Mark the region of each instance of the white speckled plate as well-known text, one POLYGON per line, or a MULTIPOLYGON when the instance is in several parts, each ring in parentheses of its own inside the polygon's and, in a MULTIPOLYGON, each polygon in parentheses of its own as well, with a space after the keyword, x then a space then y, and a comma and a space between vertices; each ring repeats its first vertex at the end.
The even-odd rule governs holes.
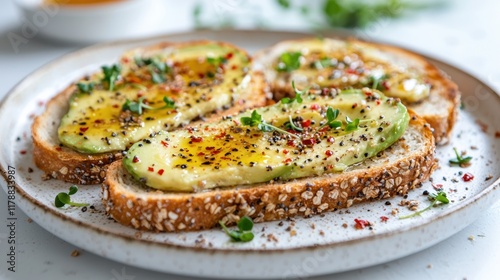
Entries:
MULTIPOLYGON (((451 144, 437 149, 437 156, 442 167, 432 176, 434 184, 442 184, 452 202, 445 206, 433 209, 416 218, 401 220, 390 213, 397 208, 402 216, 412 212, 399 204, 403 197, 361 205, 311 218, 263 223, 255 226, 256 238, 251 242, 242 244, 229 242, 228 237, 219 229, 200 232, 160 234, 137 231, 120 225, 106 217, 101 203, 99 186, 81 186, 74 199, 91 203, 93 207, 84 212, 79 208, 56 209, 52 202, 57 193, 67 190, 70 184, 56 181, 41 181, 42 173, 33 165, 30 127, 33 115, 42 112, 44 102, 76 78, 118 58, 119 54, 130 48, 166 40, 178 41, 205 38, 232 42, 251 51, 268 46, 281 40, 304 37, 298 33, 251 31, 201 31, 142 40, 112 43, 87 48, 65 56, 37 70, 15 87, 0 104, 0 122, 2 126, 0 137, 0 166, 3 174, 2 187, 13 192, 14 188, 7 188, 7 184, 15 187, 15 202, 37 223, 60 238, 93 253, 131 265, 159 271, 188 275, 223 278, 269 278, 302 277, 344 271, 385 262, 417 252, 445 239, 470 224, 495 201, 500 198, 500 139, 495 134, 500 132, 500 97, 490 88, 475 78, 447 64, 432 60, 439 67, 446 72, 458 83, 463 94, 465 109, 461 110, 451 144), (472 166, 466 168, 450 167, 448 161, 453 155, 452 147, 467 151, 473 157, 472 166), (373 225, 358 231, 354 226, 354 219, 368 220, 373 225), (461 172, 468 172, 476 176, 472 182, 463 182, 461 172), (12 174, 15 178, 8 178, 9 169, 12 174), (382 221, 381 216, 389 217, 387 221, 382 221)), ((435 192, 429 181, 408 195, 407 200, 419 200, 421 209, 429 204, 423 191, 435 192)))

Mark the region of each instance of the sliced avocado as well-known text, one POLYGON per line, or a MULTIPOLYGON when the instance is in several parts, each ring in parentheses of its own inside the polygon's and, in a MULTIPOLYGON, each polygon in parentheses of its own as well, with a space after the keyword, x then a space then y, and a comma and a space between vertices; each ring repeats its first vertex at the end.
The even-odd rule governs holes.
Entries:
POLYGON ((408 102, 417 102, 429 96, 431 87, 425 81, 425 77, 422 73, 400 61, 401 59, 394 58, 373 47, 355 42, 347 42, 329 39, 311 39, 289 43, 286 51, 278 55, 273 66, 276 71, 277 79, 287 82, 296 81, 299 86, 313 85, 322 88, 358 88, 369 87, 380 90, 387 96, 396 97, 408 102))
POLYGON ((70 101, 68 113, 62 118, 58 131, 59 140, 64 145, 82 153, 101 153, 125 150, 132 144, 154 132, 164 129, 169 130, 179 127, 200 116, 228 106, 237 98, 241 89, 247 86, 249 80, 248 69, 250 60, 246 53, 229 45, 215 42, 204 42, 175 46, 148 53, 127 53, 120 61, 121 67, 107 67, 103 73, 99 73, 80 83, 70 101), (142 104, 140 113, 126 105, 127 104, 142 104), (119 71, 116 76, 110 77, 109 69, 115 69, 119 71), (165 106, 165 98, 171 101, 171 106, 165 106))
POLYGON ((150 187, 163 190, 189 192, 218 187, 227 187, 264 182, 274 179, 286 180, 340 171, 367 158, 371 157, 390 146, 401 137, 409 123, 409 116, 405 106, 398 99, 388 98, 376 90, 365 89, 343 91, 334 97, 327 97, 310 94, 302 97, 301 104, 296 99, 286 105, 281 102, 214 123, 206 124, 193 128, 159 133, 134 144, 123 159, 124 166, 132 175, 150 187))

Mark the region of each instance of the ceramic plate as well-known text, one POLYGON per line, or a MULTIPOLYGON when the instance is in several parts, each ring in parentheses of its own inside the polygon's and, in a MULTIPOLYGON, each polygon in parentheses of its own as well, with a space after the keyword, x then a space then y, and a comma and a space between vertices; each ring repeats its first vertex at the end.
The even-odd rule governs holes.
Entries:
MULTIPOLYGON (((91 47, 69 54, 35 71, 14 88, 2 102, 0 112, 1 133, 0 162, 3 173, 3 189, 10 192, 12 200, 35 221, 51 233, 83 249, 113 260, 148 269, 179 274, 223 278, 270 278, 301 277, 345 271, 390 261, 425 249, 459 231, 471 223, 500 197, 500 142, 498 136, 500 129, 500 98, 493 90, 475 78, 447 64, 431 59, 436 65, 447 73, 458 83, 463 94, 464 109, 460 110, 458 121, 450 144, 436 149, 441 168, 432 175, 434 185, 441 184, 451 200, 450 204, 432 209, 415 218, 400 220, 397 216, 412 213, 406 206, 400 206, 403 197, 364 204, 318 216, 257 224, 254 230, 256 238, 250 243, 232 243, 220 229, 186 233, 157 233, 141 232, 120 225, 105 215, 99 186, 81 186, 76 198, 94 205, 85 212, 80 208, 57 209, 52 202, 57 193, 68 190, 70 184, 53 180, 42 181, 42 173, 33 164, 30 128, 33 117, 44 109, 45 102, 77 78, 99 68, 102 64, 113 63, 124 50, 163 41, 180 41, 204 38, 231 42, 252 52, 282 40, 304 37, 304 34, 279 32, 247 31, 200 31, 141 40, 111 43, 91 47), (453 146, 473 157, 471 166, 467 168, 449 167, 448 160, 453 157, 453 146), (355 229, 355 218, 369 221, 372 225, 363 229, 355 229), (474 175, 474 179, 467 183, 461 178, 465 172, 474 175), (399 214, 393 215, 397 208, 399 214)), ((418 200, 420 209, 430 204, 423 191, 436 192, 429 181, 420 188, 409 193, 405 200, 418 200)))

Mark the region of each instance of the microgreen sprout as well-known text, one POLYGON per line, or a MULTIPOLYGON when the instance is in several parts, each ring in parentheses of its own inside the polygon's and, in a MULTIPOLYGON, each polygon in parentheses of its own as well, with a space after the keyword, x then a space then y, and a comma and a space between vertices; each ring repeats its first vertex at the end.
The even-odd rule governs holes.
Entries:
POLYGON ((450 202, 445 192, 444 191, 440 191, 436 194, 429 194, 428 199, 432 201, 430 205, 423 209, 415 212, 409 215, 404 216, 400 216, 399 219, 405 219, 410 218, 421 215, 424 212, 429 210, 433 207, 440 204, 447 204, 450 202))
POLYGON ((238 242, 248 242, 252 240, 253 240, 254 236, 253 232, 251 231, 253 227, 253 223, 252 219, 247 216, 242 216, 244 217, 241 217, 237 224, 238 230, 231 230, 226 227, 222 221, 219 222, 219 223, 224 231, 233 241, 238 242))
POLYGON ((276 70, 279 72, 290 72, 299 68, 300 68, 301 65, 300 61, 300 57, 302 56, 301 52, 284 52, 280 57, 276 70))
POLYGON ((92 82, 80 82, 76 84, 76 85, 78 89, 81 93, 91 93, 93 91, 95 84, 92 82))
POLYGON ((135 60, 136 64, 140 67, 146 66, 150 69, 149 70, 151 77, 151 79, 153 83, 158 84, 166 81, 166 79, 164 75, 163 74, 167 73, 170 69, 168 65, 160 60, 160 59, 155 57, 153 58, 142 58, 136 57, 135 60))
POLYGON ((360 121, 358 118, 351 120, 347 115, 346 118, 346 123, 347 123, 346 127, 346 131, 352 131, 358 129, 360 121))
POLYGON ((250 117, 241 117, 240 122, 244 125, 248 126, 253 127, 257 126, 258 129, 264 132, 278 131, 278 132, 298 138, 300 138, 299 136, 291 133, 275 126, 267 123, 263 120, 261 115, 255 110, 254 110, 251 115, 250 117))
POLYGON ((382 82, 388 78, 390 77, 386 74, 382 74, 384 75, 376 75, 378 76, 373 75, 369 77, 369 82, 371 83, 372 87, 372 89, 383 90, 385 90, 384 85, 383 87, 382 82))
POLYGON ((289 116, 289 122, 286 123, 287 128, 297 131, 303 131, 303 129, 302 128, 295 125, 291 116, 289 116))
POLYGON ((206 61, 210 64, 214 65, 214 66, 218 67, 222 64, 223 64, 227 63, 227 59, 223 56, 216 57, 208 56, 206 59, 206 61))
POLYGON ((58 209, 66 205, 67 205, 78 207, 82 207, 90 205, 87 203, 82 203, 72 202, 70 196, 74 194, 78 191, 78 187, 76 185, 72 185, 69 189, 69 193, 62 192, 58 194, 55 198, 55 205, 58 209))
POLYGON ((154 110, 158 110, 170 108, 175 108, 175 102, 170 98, 165 96, 162 101, 166 104, 165 105, 161 107, 155 108, 148 105, 144 104, 144 101, 145 97, 140 97, 136 103, 136 101, 132 101, 128 99, 126 101, 123 105, 122 107, 122 111, 126 111, 127 110, 140 115, 143 113, 143 109, 154 110))
POLYGON ((461 167, 465 167, 469 165, 472 158, 473 157, 468 156, 466 157, 462 157, 459 153, 456 148, 453 148, 456 158, 454 159, 450 159, 449 162, 451 164, 455 164, 460 166, 461 167))
POLYGON ((103 66, 101 67, 104 75, 103 82, 106 82, 108 85, 108 89, 109 91, 113 91, 116 82, 121 73, 121 67, 119 64, 115 64, 111 66, 103 66))
POLYGON ((334 129, 338 128, 342 126, 342 122, 336 120, 340 112, 339 109, 334 109, 330 107, 328 107, 326 112, 327 122, 320 127, 321 128, 328 125, 330 128, 334 128, 334 129))
POLYGON ((290 98, 286 97, 281 99, 281 103, 284 104, 289 104, 294 102, 295 101, 300 104, 303 102, 302 95, 306 94, 308 92, 309 88, 309 87, 301 91, 296 88, 295 85, 294 81, 292 81, 292 87, 294 91, 295 95, 295 97, 294 98, 290 98))

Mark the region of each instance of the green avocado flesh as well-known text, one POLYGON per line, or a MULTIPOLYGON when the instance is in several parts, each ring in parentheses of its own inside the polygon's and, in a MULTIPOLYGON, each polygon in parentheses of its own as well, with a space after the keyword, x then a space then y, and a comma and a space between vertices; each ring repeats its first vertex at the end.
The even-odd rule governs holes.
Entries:
POLYGON ((277 80, 282 80, 285 84, 289 84, 293 81, 300 86, 312 85, 322 88, 359 88, 368 87, 380 90, 387 96, 396 97, 410 103, 420 101, 428 97, 430 92, 430 85, 426 83, 426 78, 422 71, 408 64, 400 58, 390 55, 373 47, 355 42, 347 42, 330 39, 312 39, 289 43, 285 52, 278 53, 273 67, 276 71, 277 80))
POLYGON ((123 160, 123 164, 130 174, 150 187, 157 189, 176 192, 193 192, 218 187, 229 187, 270 181, 274 179, 283 180, 306 177, 341 171, 374 155, 387 148, 402 136, 409 123, 409 115, 406 108, 398 99, 388 98, 377 91, 369 89, 343 91, 333 97, 328 97, 312 94, 304 96, 301 104, 296 101, 286 104, 279 103, 240 114, 231 118, 225 118, 218 122, 170 132, 160 132, 133 145, 123 160), (244 125, 244 119, 259 114, 264 122, 285 131, 263 131, 257 126, 244 125), (324 124, 329 121, 328 114, 338 108, 338 114, 332 123, 336 121, 336 125, 324 124), (359 127, 348 127, 348 120, 355 122, 359 119, 359 127), (293 126, 289 126, 292 119, 293 126))
POLYGON ((92 154, 126 150, 130 145, 159 130, 170 130, 187 124, 192 120, 217 110, 232 106, 232 102, 237 99, 242 89, 247 86, 249 80, 248 69, 250 61, 246 53, 229 45, 213 42, 204 42, 168 47, 154 52, 146 51, 139 53, 129 52, 120 59, 121 70, 112 89, 104 73, 100 72, 87 79, 80 82, 86 85, 93 84, 93 89, 85 92, 77 88, 70 99, 68 113, 62 118, 58 131, 59 140, 63 145, 80 152, 92 154), (138 103, 142 101, 148 107, 139 113, 123 108, 127 100, 138 103), (167 106, 163 98, 173 101, 175 105, 167 106))

